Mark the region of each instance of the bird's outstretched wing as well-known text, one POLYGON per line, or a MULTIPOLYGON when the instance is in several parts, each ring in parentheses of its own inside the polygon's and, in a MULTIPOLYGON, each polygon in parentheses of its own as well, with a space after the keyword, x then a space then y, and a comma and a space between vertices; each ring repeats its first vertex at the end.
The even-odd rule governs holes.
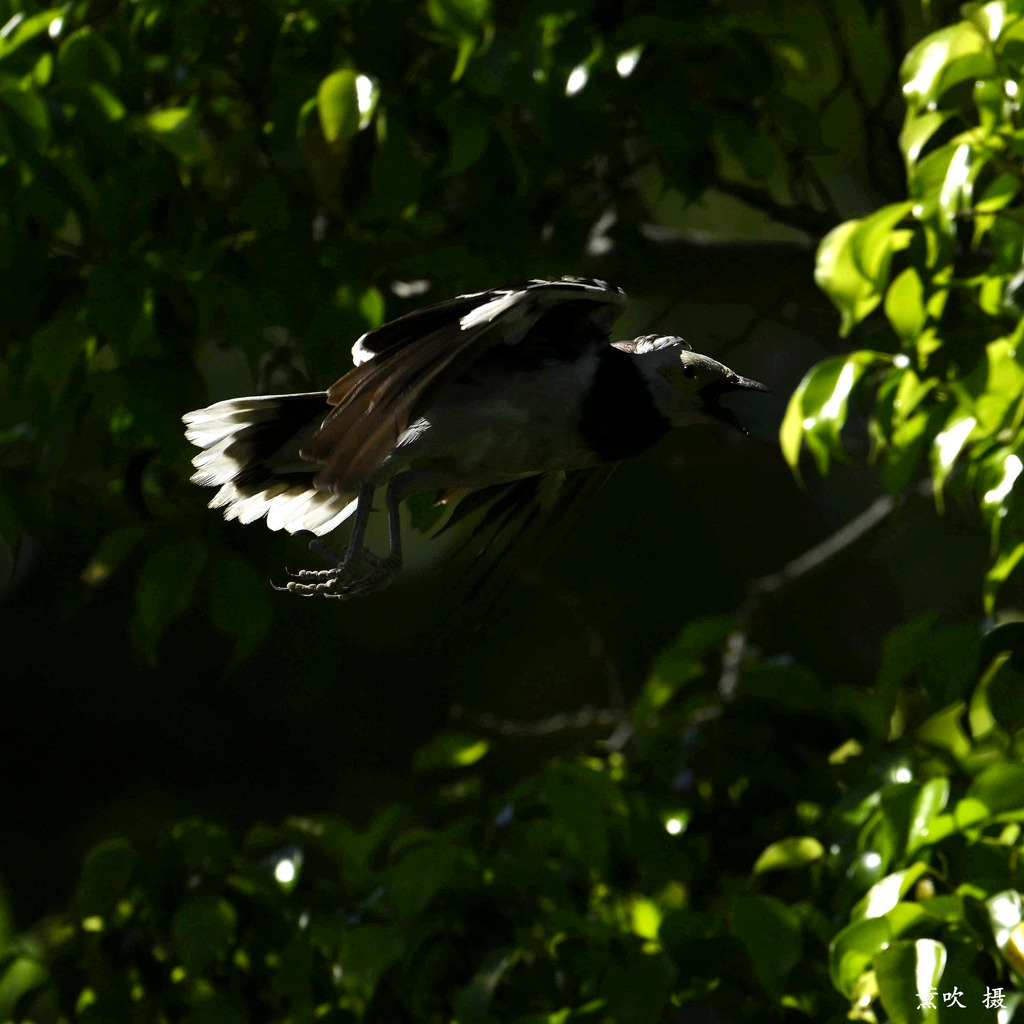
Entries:
POLYGON ((488 607, 500 596, 508 582, 524 570, 534 573, 557 548, 577 515, 592 502, 616 468, 617 462, 588 469, 539 475, 473 492, 463 499, 436 533, 441 535, 461 523, 471 522, 483 508, 483 513, 471 526, 454 553, 467 555, 473 560, 465 580, 465 602, 488 607))
POLYGON ((528 345, 534 332, 549 321, 561 344, 583 348, 598 336, 604 339, 627 301, 622 290, 600 281, 566 277, 559 281, 534 280, 519 288, 494 290, 460 297, 408 314, 359 338, 352 352, 357 366, 328 389, 327 400, 332 407, 321 428, 302 448, 302 458, 323 463, 316 482, 319 488, 340 493, 353 490, 370 477, 429 398, 429 388, 461 372, 496 346, 528 345))

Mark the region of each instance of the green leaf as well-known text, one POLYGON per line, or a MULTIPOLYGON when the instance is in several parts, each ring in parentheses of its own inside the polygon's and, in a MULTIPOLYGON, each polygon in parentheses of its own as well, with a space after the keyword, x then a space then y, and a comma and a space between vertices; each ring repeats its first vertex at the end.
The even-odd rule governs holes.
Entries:
POLYGON ((938 988, 946 963, 946 949, 942 943, 931 939, 920 939, 916 941, 895 941, 875 957, 875 969, 880 999, 892 1024, 917 1024, 921 1022, 936 1022, 940 1019, 938 1008, 942 1003, 938 993, 938 988))
POLYGON ((103 116, 107 120, 113 122, 122 120, 126 113, 126 109, 119 99, 105 86, 100 83, 92 82, 87 87, 87 94, 94 106, 103 116))
POLYGON ((848 244, 856 269, 861 276, 874 284, 876 288, 881 286, 888 276, 889 261, 894 247, 893 230, 910 212, 914 204, 910 200, 883 207, 859 221, 849 238, 848 244))
POLYGON ((966 143, 962 143, 955 149, 950 160, 939 192, 937 209, 940 215, 940 222, 951 236, 955 235, 957 215, 962 208, 970 205, 970 184, 972 172, 975 171, 972 147, 966 143))
POLYGON ((849 242, 859 226, 859 221, 848 221, 838 226, 828 233, 818 247, 815 272, 815 280, 839 310, 842 318, 841 333, 845 336, 870 308, 871 297, 875 291, 874 286, 858 269, 849 247, 849 242))
POLYGON ((225 900, 212 894, 205 894, 190 898, 177 909, 171 923, 171 936, 174 947, 182 964, 189 972, 202 973, 227 956, 234 945, 237 916, 234 907, 225 900))
POLYGON ((155 660, 157 644, 167 627, 189 607, 198 578, 207 556, 204 546, 194 541, 182 541, 162 548, 148 558, 140 573, 136 598, 136 615, 133 624, 133 632, 140 649, 151 661, 155 660))
POLYGON ((919 273, 912 267, 907 267, 895 279, 886 292, 884 309, 889 320, 904 346, 910 347, 923 329, 927 320, 927 313, 924 302, 924 289, 919 273))
MULTIPOLYGON (((627 1022, 638 1024, 659 1024, 666 1019, 666 1013, 677 973, 674 965, 667 955, 644 953, 631 948, 621 964, 613 963, 599 983, 598 991, 607 1001, 608 1020, 627 1022)), ((581 1020, 586 1021, 587 1017, 581 1015, 581 1020)))
POLYGON ((903 94, 910 110, 917 110, 937 101, 945 90, 958 81, 981 77, 994 72, 994 63, 983 34, 974 26, 967 22, 960 22, 929 35, 914 46, 903 61, 900 74, 903 94))
POLYGON ((85 323, 80 309, 73 303, 64 303, 53 316, 32 334, 30 359, 26 375, 28 379, 38 378, 46 385, 48 397, 55 406, 61 402, 70 379, 81 364, 91 332, 85 323))
POLYGON ((23 14, 17 14, 6 23, 4 36, 0 41, 0 61, 4 60, 26 43, 46 33, 53 22, 64 17, 64 9, 50 9, 27 17, 23 14))
POLYGON ((341 972, 340 979, 343 989, 358 999, 357 1008, 360 1012, 370 1001, 381 979, 387 971, 406 951, 410 937, 404 927, 394 924, 370 924, 344 930, 342 935, 337 961, 341 972))
POLYGON ((430 18, 438 28, 454 36, 475 38, 490 21, 490 0, 427 0, 427 7, 430 18))
POLYGON ((917 116, 908 112, 899 141, 908 169, 912 170, 928 141, 952 114, 947 111, 927 111, 917 116))
POLYGON ((802 944, 802 939, 799 919, 790 907, 773 897, 754 895, 738 897, 733 903, 732 916, 734 930, 750 956, 758 978, 765 987, 774 991, 781 989, 787 976, 799 960, 802 944))
POLYGON ((980 801, 988 810, 992 816, 1007 813, 1020 814, 1024 819, 1024 764, 998 764, 988 768, 973 780, 967 791, 967 797, 980 801))
POLYGON ((981 198, 975 202, 974 207, 975 211, 983 213, 992 212, 1002 209, 1011 203, 1020 192, 1022 183, 1018 176, 1010 172, 1001 172, 986 187, 982 193, 981 198))
POLYGON ((462 78, 470 58, 478 47, 479 43, 491 30, 489 0, 427 0, 427 8, 431 19, 438 28, 457 40, 458 52, 455 66, 450 80, 455 83, 462 78))
POLYGON ((44 964, 29 956, 16 956, 8 962, 0 961, 0 1017, 6 1021, 24 1020, 19 1011, 26 996, 45 985, 49 979, 49 972, 44 964))
POLYGON ((417 750, 413 762, 413 771, 419 774, 433 771, 464 767, 474 764, 486 755, 490 747, 489 740, 467 734, 452 732, 446 732, 435 737, 417 750))
POLYGON ((360 123, 359 103, 357 88, 357 73, 349 69, 342 69, 326 77, 320 84, 317 95, 317 106, 324 137, 328 144, 334 147, 341 147, 358 132, 360 123))
POLYGON ((214 627, 232 636, 235 642, 235 659, 240 660, 252 654, 266 638, 273 620, 273 611, 267 581, 250 563, 232 554, 223 554, 211 565, 211 621, 214 627))
POLYGON ((855 920, 881 917, 889 913, 918 880, 924 874, 929 870, 927 865, 922 862, 917 862, 909 867, 888 875, 873 885, 866 895, 851 911, 851 919, 855 920))
POLYGON ((990 711, 998 725, 1011 735, 1024 727, 1024 675, 1011 664, 1007 657, 1000 659, 993 672, 986 680, 985 693, 990 711))
POLYGON ((701 678, 706 671, 709 661, 718 656, 721 646, 736 627, 735 621, 727 617, 705 617, 689 622, 675 640, 657 656, 651 668, 642 694, 633 707, 632 718, 638 728, 643 726, 687 684, 701 678))
POLYGON ((920 741, 947 751, 957 760, 962 760, 971 753, 972 744, 963 727, 962 720, 965 709, 965 704, 961 701, 930 716, 918 728, 915 734, 920 741))
POLYGON ((997 557, 986 573, 983 593, 986 612, 990 615, 994 611, 997 593, 999 589, 1024 559, 1024 541, 1005 541, 1001 538, 997 557))
POLYGON ((822 361, 810 370, 791 397, 780 431, 780 442, 783 454, 793 470, 797 471, 801 442, 806 443, 815 459, 822 474, 827 473, 831 456, 842 454, 840 434, 846 420, 849 397, 858 381, 870 367, 891 362, 891 356, 871 351, 859 351, 822 361))
POLYGON ((97 84, 109 87, 117 81, 121 70, 121 59, 116 49, 89 26, 85 26, 72 33, 63 40, 57 52, 57 74, 63 84, 86 90, 90 85, 97 84))
POLYGON ((801 868, 822 858, 825 852, 823 846, 817 839, 807 836, 787 838, 773 843, 763 851, 754 865, 753 872, 758 874, 774 870, 801 868))
POLYGON ((992 895, 985 903, 989 916, 993 935, 997 948, 1002 948, 1009 942, 1013 933, 1024 921, 1024 903, 1020 893, 1012 888, 992 895))
POLYGON ((386 873, 386 887, 390 900, 401 917, 408 917, 422 912, 442 887, 449 883, 464 857, 464 853, 453 845, 440 840, 432 840, 409 849, 386 873))
POLYGON ((937 434, 932 445, 931 458, 931 468, 935 491, 938 498, 948 476, 975 429, 977 425, 977 419, 962 408, 958 407, 949 417, 943 430, 937 434))
POLYGON ((456 992, 453 1000, 455 1014, 460 1024, 488 1024, 492 1019, 489 1010, 494 991, 510 968, 517 962, 521 955, 517 947, 505 946, 491 952, 484 959, 470 983, 456 992))
POLYGON ((0 84, 0 122, 7 120, 13 135, 15 127, 23 130, 17 133, 19 140, 32 147, 39 153, 44 152, 50 144, 51 134, 51 125, 46 103, 38 90, 28 85, 22 85, 10 79, 1 79, 0 84))
POLYGON ((190 166, 208 161, 213 153, 213 149, 194 112, 186 106, 153 110, 138 121, 143 132, 165 147, 183 165, 190 166))
POLYGON ((854 922, 841 930, 832 941, 830 947, 830 973, 834 985, 848 998, 852 998, 857 983, 863 973, 868 970, 876 955, 889 944, 891 937, 890 926, 885 917, 873 917, 854 922))
POLYGON ((91 849, 83 862, 82 873, 76 895, 76 910, 81 918, 96 915, 105 916, 110 912, 127 887, 138 863, 138 857, 133 846, 126 840, 115 838, 103 842, 91 849))
POLYGON ((922 787, 915 802, 908 831, 906 847, 908 853, 912 853, 925 843, 931 821, 944 809, 948 800, 950 786, 948 776, 939 776, 927 781, 922 787))

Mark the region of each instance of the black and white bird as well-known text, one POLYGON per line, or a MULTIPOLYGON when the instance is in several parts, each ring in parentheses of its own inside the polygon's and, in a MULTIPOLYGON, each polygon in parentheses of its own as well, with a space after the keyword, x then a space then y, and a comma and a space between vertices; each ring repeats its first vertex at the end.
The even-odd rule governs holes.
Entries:
POLYGON ((403 565, 399 504, 414 494, 433 490, 437 504, 454 507, 445 527, 483 508, 482 524, 501 537, 547 539, 566 510, 591 498, 618 462, 645 451, 670 430, 713 416, 738 427, 734 415, 719 405, 721 396, 739 390, 768 391, 766 387, 695 351, 679 336, 649 335, 611 343, 610 329, 627 303, 623 291, 602 281, 568 277, 460 296, 405 315, 361 336, 351 350, 355 366, 325 392, 229 399, 184 415, 187 439, 203 450, 194 458, 194 483, 220 488, 209 505, 244 524, 265 517, 269 529, 316 535, 309 547, 335 564, 329 569, 300 571, 283 589, 306 596, 348 598, 378 590, 390 583, 403 565), (383 558, 366 549, 364 537, 375 493, 383 487, 391 549, 383 558), (345 556, 332 555, 322 538, 352 516, 353 524, 345 556))

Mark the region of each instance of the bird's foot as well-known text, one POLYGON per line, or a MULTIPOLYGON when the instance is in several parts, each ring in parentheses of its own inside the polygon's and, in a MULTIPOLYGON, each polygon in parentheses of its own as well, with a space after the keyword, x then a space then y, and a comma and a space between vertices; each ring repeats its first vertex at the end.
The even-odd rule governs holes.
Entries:
POLYGON ((384 589, 393 581, 400 567, 399 560, 391 556, 381 557, 363 549, 357 559, 340 561, 334 568, 322 570, 301 570, 296 573, 287 573, 293 579, 282 587, 274 585, 274 589, 309 597, 323 596, 344 600, 384 589))

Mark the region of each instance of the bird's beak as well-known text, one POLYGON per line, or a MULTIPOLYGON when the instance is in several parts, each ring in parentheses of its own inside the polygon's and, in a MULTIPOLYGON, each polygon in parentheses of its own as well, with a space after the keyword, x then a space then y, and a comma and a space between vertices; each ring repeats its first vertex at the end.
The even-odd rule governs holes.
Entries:
POLYGON ((727 391, 736 390, 750 390, 759 391, 767 393, 773 393, 771 389, 764 384, 751 379, 734 374, 733 377, 723 382, 727 391))
POLYGON ((700 389, 698 393, 703 402, 703 412, 731 426, 749 437, 749 433, 742 425, 732 411, 719 405, 719 399, 724 395, 743 390, 747 390, 773 393, 769 387, 757 381, 732 373, 729 377, 725 377, 700 389))

